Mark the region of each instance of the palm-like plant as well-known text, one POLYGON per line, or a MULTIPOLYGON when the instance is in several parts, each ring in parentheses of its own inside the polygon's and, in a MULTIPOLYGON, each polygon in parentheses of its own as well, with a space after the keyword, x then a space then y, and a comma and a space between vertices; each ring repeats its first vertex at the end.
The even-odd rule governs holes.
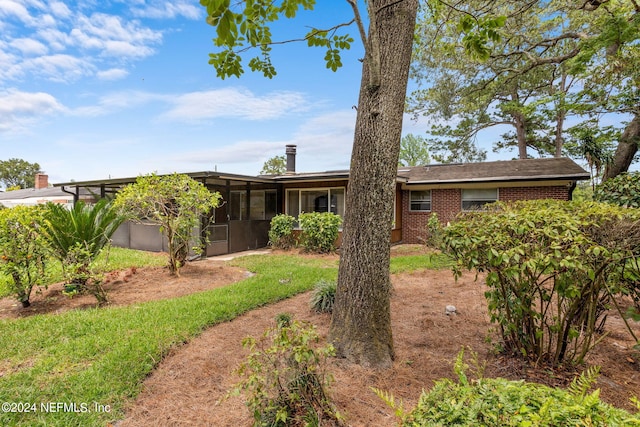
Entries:
POLYGON ((122 223, 124 219, 111 205, 108 200, 102 199, 92 206, 81 201, 75 203, 71 210, 62 205, 49 204, 43 229, 43 234, 56 258, 62 262, 63 268, 68 275, 71 283, 84 286, 91 277, 89 266, 100 253, 104 247, 109 244, 111 236, 122 223))

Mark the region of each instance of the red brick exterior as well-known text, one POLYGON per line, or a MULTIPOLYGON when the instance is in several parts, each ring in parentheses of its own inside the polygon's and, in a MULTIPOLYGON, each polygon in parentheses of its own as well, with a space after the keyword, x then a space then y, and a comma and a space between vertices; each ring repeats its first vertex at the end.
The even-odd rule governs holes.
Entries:
MULTIPOLYGON (((436 212, 441 222, 451 222, 461 210, 462 202, 462 194, 461 189, 432 189, 431 194, 431 212, 410 212, 409 190, 402 190, 402 243, 423 243, 426 236, 426 230, 428 219, 432 213, 436 212)), ((569 189, 565 186, 538 186, 536 187, 504 187, 498 189, 498 198, 502 201, 508 201, 542 199, 552 199, 569 200, 569 189)))

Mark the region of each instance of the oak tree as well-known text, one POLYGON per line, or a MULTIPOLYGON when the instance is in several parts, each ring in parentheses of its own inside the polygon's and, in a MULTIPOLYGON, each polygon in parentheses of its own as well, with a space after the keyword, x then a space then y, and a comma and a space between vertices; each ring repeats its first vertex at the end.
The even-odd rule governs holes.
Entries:
POLYGON ((4 161, 0 160, 0 182, 3 183, 6 188, 23 188, 21 189, 32 188, 35 186, 35 175, 41 172, 40 165, 37 163, 31 163, 22 159, 12 158, 4 161))
MULTIPOLYGON (((300 38, 309 45, 325 48, 326 66, 334 71, 342 65, 340 51, 350 47, 354 38, 339 31, 354 23, 365 50, 360 89, 343 228, 343 238, 335 306, 329 334, 338 355, 365 366, 386 367, 391 365, 394 355, 390 316, 390 296, 391 286, 389 274, 390 239, 402 123, 418 0, 370 0, 366 2, 366 16, 356 0, 346 0, 352 11, 352 19, 337 23, 329 29, 313 28, 300 38)), ((210 63, 216 68, 218 77, 239 76, 243 73, 242 54, 254 47, 259 53, 247 62, 251 70, 261 72, 267 77, 272 77, 277 73, 270 57, 271 46, 278 41, 272 40, 271 25, 279 18, 294 18, 299 9, 313 9, 315 0, 284 0, 265 2, 246 0, 232 4, 227 0, 200 0, 207 9, 207 21, 216 28, 215 44, 220 51, 210 54, 210 63)))

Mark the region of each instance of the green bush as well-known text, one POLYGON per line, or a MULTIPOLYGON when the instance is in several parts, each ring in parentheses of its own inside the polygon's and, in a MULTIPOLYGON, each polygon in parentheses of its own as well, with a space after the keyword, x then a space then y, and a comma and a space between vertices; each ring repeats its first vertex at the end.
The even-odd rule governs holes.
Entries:
POLYGON ((89 291, 94 294, 100 303, 106 302, 106 297, 100 285, 87 287, 90 281, 93 286, 99 283, 100 278, 96 276, 91 264, 105 247, 110 244, 110 238, 125 219, 113 208, 108 200, 102 199, 92 206, 81 201, 75 203, 72 209, 67 209, 65 206, 51 203, 47 205, 47 210, 43 226, 43 235, 56 258, 62 262, 65 278, 70 286, 69 290, 80 292, 89 291))
POLYGON ((438 248, 442 246, 443 232, 444 228, 443 227, 436 212, 432 212, 427 222, 427 233, 426 244, 431 247, 438 248))
POLYGON ((596 187, 594 194, 594 200, 601 202, 611 203, 619 206, 628 207, 640 208, 640 172, 635 172, 631 173, 624 173, 605 181, 596 187))
POLYGON ((314 289, 311 296, 310 305, 313 310, 319 313, 332 313, 334 305, 337 285, 336 281, 320 280, 314 285, 314 289))
MULTIPOLYGON (((492 321, 499 325, 505 351, 558 365, 564 362, 581 363, 588 351, 597 343, 595 333, 603 328, 607 308, 613 308, 623 314, 614 297, 625 294, 639 296, 640 270, 637 260, 640 256, 640 210, 623 208, 595 202, 567 202, 547 200, 519 202, 511 204, 497 203, 480 212, 466 213, 444 230, 444 248, 455 260, 454 273, 458 276, 464 268, 487 273, 486 280, 489 290, 485 293, 492 321)), ((637 340, 629 326, 629 333, 637 340)))
POLYGON ((331 344, 318 348, 319 337, 314 326, 288 320, 288 322, 279 321, 280 325, 266 331, 260 340, 250 337, 243 340, 243 345, 251 351, 245 362, 241 364, 237 371, 244 379, 234 388, 233 393, 245 392, 248 406, 254 416, 254 426, 300 426, 341 425, 341 418, 330 401, 326 391, 330 378, 325 372, 326 358, 335 354, 331 344))
POLYGON ((301 243, 305 250, 312 252, 327 253, 335 251, 336 247, 336 243, 342 221, 341 217, 330 212, 319 213, 314 211, 313 213, 303 213, 299 215, 299 223, 302 230, 301 239, 301 243))
POLYGON ((268 234, 269 238, 269 243, 273 248, 282 249, 289 249, 297 244, 295 239, 294 230, 296 219, 292 216, 285 214, 280 214, 273 217, 270 223, 270 229, 268 234))
POLYGON ((47 254, 45 243, 41 236, 40 227, 44 210, 41 206, 17 206, 11 209, 0 210, 0 271, 7 279, 5 284, 11 294, 25 307, 30 306, 30 296, 34 286, 46 285, 45 270, 47 254))
POLYGON ((472 381, 468 380, 460 354, 455 366, 459 379, 458 383, 445 379, 437 381, 431 390, 422 394, 416 408, 404 417, 402 425, 407 427, 428 426, 550 426, 627 426, 640 425, 640 417, 602 402, 599 398, 599 390, 588 393, 597 373, 597 369, 588 371, 575 379, 567 390, 551 388, 543 385, 521 381, 510 381, 502 378, 488 379, 482 378, 472 381))

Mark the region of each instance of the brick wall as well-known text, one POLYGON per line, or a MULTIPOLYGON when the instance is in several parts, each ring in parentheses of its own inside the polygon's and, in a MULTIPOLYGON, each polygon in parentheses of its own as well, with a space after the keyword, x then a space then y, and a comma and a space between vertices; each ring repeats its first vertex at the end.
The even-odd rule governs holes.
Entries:
MULTIPOLYGON (((423 243, 426 236, 426 230, 428 219, 433 212, 437 213, 439 219, 443 222, 452 221, 461 210, 462 198, 460 189, 432 189, 431 212, 410 212, 409 191, 402 191, 402 243, 423 243)), ((536 187, 523 187, 499 188, 499 200, 506 201, 541 199, 552 199, 569 200, 569 189, 565 186, 538 186, 536 187)))

